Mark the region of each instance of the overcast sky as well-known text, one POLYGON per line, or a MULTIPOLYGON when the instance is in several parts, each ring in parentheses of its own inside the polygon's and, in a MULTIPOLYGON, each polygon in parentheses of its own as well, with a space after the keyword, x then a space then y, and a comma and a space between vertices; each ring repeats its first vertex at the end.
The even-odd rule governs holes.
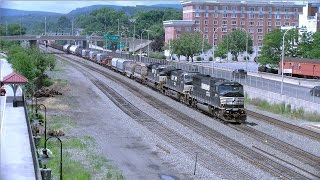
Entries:
POLYGON ((108 5, 115 5, 128 6, 143 5, 164 4, 179 4, 181 0, 158 0, 132 1, 134 0, 128 1, 111 0, 99 1, 62 1, 64 0, 56 1, 16 1, 0 0, 0 7, 5 8, 22 10, 35 11, 57 12, 58 13, 68 13, 73 10, 77 8, 93 5, 97 5, 101 4, 108 5))

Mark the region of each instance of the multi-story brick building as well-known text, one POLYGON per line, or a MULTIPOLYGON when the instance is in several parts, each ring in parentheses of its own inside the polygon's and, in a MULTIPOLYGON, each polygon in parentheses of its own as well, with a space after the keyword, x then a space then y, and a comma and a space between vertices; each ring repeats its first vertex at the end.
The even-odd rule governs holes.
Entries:
POLYGON ((184 32, 190 32, 201 31, 210 44, 215 44, 216 46, 223 37, 234 29, 241 29, 250 33, 254 46, 259 47, 261 46, 264 35, 274 29, 282 28, 280 26, 299 26, 299 16, 303 11, 304 4, 297 4, 296 1, 288 0, 280 2, 261 0, 245 0, 241 1, 237 0, 213 0, 209 1, 201 0, 189 0, 187 1, 181 1, 183 8, 183 20, 171 20, 163 22, 165 30, 165 42, 167 43, 172 39, 177 37, 184 32))

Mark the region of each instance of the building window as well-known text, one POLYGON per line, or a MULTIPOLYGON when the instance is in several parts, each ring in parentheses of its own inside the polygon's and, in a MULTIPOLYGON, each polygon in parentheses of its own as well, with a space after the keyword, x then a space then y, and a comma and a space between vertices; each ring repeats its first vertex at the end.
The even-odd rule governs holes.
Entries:
POLYGON ((208 35, 206 34, 204 34, 204 38, 207 39, 208 39, 208 35))
POLYGON ((232 24, 233 25, 237 25, 237 21, 232 21, 231 25, 232 24))
POLYGON ((215 34, 214 37, 215 41, 217 38, 217 34, 215 34))
POLYGON ((208 32, 208 27, 204 27, 204 31, 207 32, 208 32))
POLYGON ((213 21, 214 26, 215 25, 218 25, 218 21, 213 21))
POLYGON ((272 19, 272 15, 270 14, 268 14, 268 19, 272 19))
POLYGON ((290 23, 293 25, 291 26, 296 26, 296 23, 294 22, 290 23))
POLYGON ((223 16, 223 18, 227 18, 228 16, 228 14, 224 13, 223 16))
POLYGON ((223 27, 222 30, 222 32, 227 32, 227 28, 223 27))
POLYGON ((258 24, 258 26, 263 26, 263 22, 261 21, 259 21, 258 24))
POLYGON ((300 18, 299 17, 298 15, 294 15, 294 19, 296 20, 300 18))
POLYGON ((257 32, 259 33, 263 33, 263 29, 259 28, 258 28, 257 32))
POLYGON ((209 17, 209 13, 205 13, 205 17, 209 17))
POLYGON ((262 40, 263 38, 263 36, 258 36, 258 40, 262 40))
POLYGON ((227 36, 224 34, 222 34, 221 37, 223 39, 227 36))
POLYGON ((200 28, 198 27, 194 27, 194 31, 196 32, 200 30, 200 28))
POLYGON ((298 12, 298 8, 294 8, 294 12, 298 12))
POLYGON ((252 28, 250 28, 249 31, 249 33, 254 33, 254 29, 252 28))
POLYGON ((249 18, 252 19, 254 19, 255 15, 254 17, 254 14, 249 14, 249 18))
POLYGON ((241 21, 240 24, 242 26, 246 25, 245 24, 245 21, 241 21))
POLYGON ((286 26, 290 26, 290 23, 289 22, 285 22, 284 25, 286 26))
POLYGON ((201 9, 201 6, 196 6, 197 11, 198 10, 201 9))
POLYGON ((290 15, 285 15, 285 19, 290 19, 290 15))
POLYGON ((226 6, 222 6, 222 10, 228 10, 228 7, 226 6))
POLYGON ((268 7, 268 11, 271 12, 272 11, 272 7, 268 7))
POLYGON ((231 9, 235 11, 236 10, 238 9, 234 6, 232 6, 231 9))
POLYGON ((188 32, 192 31, 191 30, 191 27, 187 27, 184 29, 188 32))
POLYGON ((231 14, 231 18, 237 18, 237 14, 231 14))
POLYGON ((255 11, 255 8, 253 7, 249 7, 249 11, 255 11))
POLYGON ((276 8, 276 11, 279 12, 280 12, 280 8, 276 8))
POLYGON ((289 8, 285 8, 284 10, 285 12, 289 12, 291 10, 289 8))
POLYGON ((268 21, 268 26, 272 26, 272 22, 270 21, 268 21))
POLYGON ((276 21, 278 22, 275 22, 275 26, 281 26, 281 22, 280 21, 276 21))
POLYGON ((222 21, 222 25, 227 25, 228 23, 228 21, 222 21))
POLYGON ((241 7, 241 11, 245 11, 247 9, 245 7, 241 7))
POLYGON ((250 21, 249 24, 250 26, 254 26, 254 21, 250 21))
POLYGON ((259 19, 263 19, 264 17, 264 15, 263 14, 259 14, 258 17, 259 19))
POLYGON ((262 7, 257 8, 260 10, 258 11, 264 11, 264 8, 262 7))
POLYGON ((275 19, 281 19, 281 15, 275 15, 275 19))
POLYGON ((195 13, 195 17, 200 17, 200 13, 195 13))
POLYGON ((268 27, 267 32, 271 32, 272 30, 273 29, 269 28, 268 27))
POLYGON ((218 10, 218 6, 214 6, 214 10, 218 10))
POLYGON ((205 10, 209 10, 209 6, 205 6, 205 10))
POLYGON ((208 25, 208 20, 204 20, 204 24, 207 25, 208 25))
POLYGON ((259 41, 258 46, 262 46, 262 43, 260 42, 259 41))
POLYGON ((230 30, 235 31, 237 30, 237 28, 233 28, 230 30))
POLYGON ((245 18, 246 17, 245 14, 241 14, 240 16, 241 18, 245 18))
POLYGON ((195 20, 195 24, 200 24, 200 21, 199 20, 195 20))
POLYGON ((214 14, 214 18, 218 18, 218 14, 214 14))

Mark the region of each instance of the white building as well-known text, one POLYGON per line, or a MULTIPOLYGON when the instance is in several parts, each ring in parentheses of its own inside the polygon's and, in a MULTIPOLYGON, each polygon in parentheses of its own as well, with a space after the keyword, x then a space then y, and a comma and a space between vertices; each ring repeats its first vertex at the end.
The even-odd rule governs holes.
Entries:
POLYGON ((303 13, 299 15, 299 27, 305 27, 305 31, 311 32, 313 33, 317 31, 320 31, 320 2, 316 3, 309 3, 304 7, 303 8, 303 13))

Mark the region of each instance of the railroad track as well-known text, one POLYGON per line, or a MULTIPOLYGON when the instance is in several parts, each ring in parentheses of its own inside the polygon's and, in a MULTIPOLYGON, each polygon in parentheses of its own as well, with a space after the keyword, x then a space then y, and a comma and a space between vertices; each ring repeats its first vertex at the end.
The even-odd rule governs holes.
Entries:
MULTIPOLYGON (((227 137, 198 122, 194 119, 176 110, 162 102, 153 97, 144 94, 138 93, 140 90, 129 83, 122 80, 118 77, 108 74, 107 76, 105 72, 92 67, 87 64, 81 64, 84 66, 105 76, 110 79, 116 80, 119 83, 123 84, 127 87, 131 89, 130 91, 136 95, 144 99, 148 103, 164 112, 165 114, 201 135, 210 140, 212 140, 218 144, 248 161, 254 165, 257 166, 275 176, 279 178, 285 178, 290 179, 294 178, 299 179, 309 179, 306 176, 276 162, 270 159, 266 156, 255 151, 247 147, 242 145, 234 140, 227 137)), ((128 110, 124 110, 124 112, 128 112, 128 110)), ((140 114, 143 113, 141 110, 140 114)))
MULTIPOLYGON (((150 116, 139 109, 128 101, 113 89, 93 76, 92 74, 82 68, 80 72, 87 74, 86 77, 89 77, 90 81, 97 87, 117 106, 124 112, 137 122, 147 128, 165 141, 166 141, 176 148, 182 150, 186 154, 192 157, 199 153, 198 160, 202 166, 210 170, 223 178, 232 179, 255 179, 248 173, 243 171, 237 167, 227 162, 213 153, 206 149, 201 147, 185 137, 164 126, 155 119, 150 116)), ((79 67, 75 67, 79 69, 79 67)))
POLYGON ((247 115, 252 117, 258 120, 261 120, 268 123, 279 127, 287 130, 294 133, 298 133, 299 134, 317 141, 320 141, 320 133, 315 132, 289 123, 284 122, 274 118, 257 113, 249 110, 247 110, 247 115))
MULTIPOLYGON (((248 126, 243 126, 245 125, 238 126, 230 125, 228 126, 247 135, 252 137, 252 138, 256 139, 265 144, 275 149, 284 153, 293 158, 298 160, 313 169, 314 169, 314 172, 307 171, 305 166, 299 167, 297 165, 293 165, 289 163, 282 158, 281 158, 274 155, 271 156, 275 158, 285 162, 311 175, 320 179, 320 174, 317 172, 320 172, 320 157, 314 155, 301 149, 282 141, 262 132, 248 126)), ((254 148, 257 149, 259 148, 254 148)))

